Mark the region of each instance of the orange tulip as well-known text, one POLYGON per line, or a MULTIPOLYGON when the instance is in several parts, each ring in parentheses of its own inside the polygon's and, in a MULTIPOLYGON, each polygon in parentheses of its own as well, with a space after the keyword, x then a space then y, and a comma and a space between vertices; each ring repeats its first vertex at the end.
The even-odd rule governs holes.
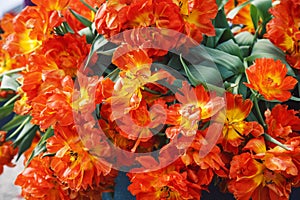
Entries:
POLYGON ((33 3, 40 7, 44 7, 47 11, 52 11, 56 10, 59 11, 64 9, 67 8, 68 4, 69 4, 70 0, 32 0, 32 4, 33 3))
POLYGON ((14 184, 22 187, 22 196, 28 199, 38 199, 53 200, 66 199, 70 199, 68 193, 68 188, 63 185, 56 177, 50 167, 50 163, 51 159, 50 157, 45 157, 39 156, 34 158, 26 168, 17 177, 14 184))
POLYGON ((290 76, 286 76, 287 72, 286 66, 279 60, 275 61, 270 58, 260 58, 255 60, 255 62, 253 65, 246 69, 246 75, 247 73, 249 83, 245 83, 246 86, 257 91, 262 95, 263 95, 265 99, 269 100, 273 100, 286 101, 292 96, 289 90, 292 90, 297 83, 296 79, 290 76))
POLYGON ((265 110, 266 123, 268 127, 268 134, 275 138, 287 139, 292 136, 293 132, 300 131, 300 119, 297 115, 299 112, 292 109, 288 110, 288 106, 286 105, 277 104, 270 112, 269 108, 266 112, 265 110))
POLYGON ((237 153, 239 147, 242 143, 248 134, 256 129, 263 134, 263 128, 258 125, 257 126, 257 122, 249 122, 245 121, 251 111, 252 107, 252 103, 250 99, 244 100, 241 95, 235 95, 228 92, 226 95, 226 104, 227 106, 225 112, 220 112, 217 119, 225 119, 223 130, 223 134, 221 136, 221 143, 223 148, 227 151, 231 151, 237 153))
POLYGON ((134 75, 132 76, 137 75, 138 72, 144 68, 150 69, 152 63, 152 59, 148 56, 147 52, 142 49, 138 49, 136 50, 132 47, 128 45, 123 45, 119 47, 116 50, 113 55, 112 62, 114 64, 121 70, 132 73, 134 75))
POLYGON ((7 36, 6 40, 3 47, 5 49, 12 55, 17 54, 28 54, 34 51, 39 48, 43 41, 51 36, 50 34, 53 27, 50 22, 50 14, 42 8, 36 7, 26 7, 14 18, 13 23, 14 32, 7 36))
MULTIPOLYGON (((95 20, 95 13, 87 7, 79 0, 69 0, 68 6, 66 6, 82 16, 88 20, 92 22, 95 20)), ((87 27, 79 21, 69 10, 70 9, 65 9, 61 12, 64 18, 71 28, 76 32, 80 31, 82 29, 87 27)), ((95 8, 100 6, 106 0, 87 0, 89 1, 84 1, 86 2, 90 5, 95 8), (99 1, 99 5, 98 3, 99 1)))
MULTIPOLYGON (((14 61, 6 50, 2 49, 0 49, 0 74, 1 74, 7 71, 12 69, 12 64, 14 61)), ((1 41, 0 43, 0 47, 2 45, 1 41)))
POLYGON ((6 137, 6 132, 2 131, 0 131, 0 174, 4 173, 3 172, 3 167, 4 165, 10 167, 16 166, 12 163, 11 162, 12 160, 17 153, 19 151, 15 148, 13 148, 12 143, 12 141, 5 141, 6 137))
POLYGON ((183 82, 182 88, 175 94, 176 98, 181 104, 175 104, 171 106, 167 109, 167 119, 166 124, 175 125, 170 127, 166 130, 167 135, 171 138, 180 132, 187 136, 191 136, 195 135, 198 129, 198 122, 201 120, 206 120, 213 116, 223 108, 225 104, 223 97, 217 97, 205 90, 204 86, 199 85, 194 88, 190 87, 187 82, 183 82))
POLYGON ((50 126, 58 123, 64 126, 72 124, 73 120, 72 109, 71 105, 72 99, 73 85, 73 81, 71 77, 67 76, 60 70, 47 71, 44 75, 44 83, 42 83, 39 89, 39 94, 34 97, 30 102, 32 108, 31 112, 32 120, 31 122, 40 126, 43 131, 50 126))
MULTIPOLYGON (((228 19, 234 24, 237 25, 243 25, 238 32, 241 31, 248 31, 252 33, 255 33, 255 30, 250 13, 250 4, 248 4, 240 10, 239 11, 236 16, 232 19, 228 19)), ((247 2, 247 0, 229 0, 225 5, 225 13, 227 14, 233 9, 237 6, 239 6, 243 3, 247 2), (235 3, 236 1, 237 3, 237 4, 235 3)))
MULTIPOLYGON (((203 130, 205 131, 198 131, 190 146, 187 150, 185 154, 181 157, 181 159, 185 165, 193 165, 191 164, 197 165, 200 167, 200 171, 202 170, 205 175, 206 173, 206 177, 209 177, 210 174, 214 174, 214 173, 221 177, 227 177, 228 175, 228 170, 225 166, 225 164, 223 160, 222 159, 221 151, 219 147, 215 145, 211 147, 211 144, 204 138, 207 134, 207 129, 203 130), (206 151, 210 151, 204 156, 200 155, 200 153, 206 151)), ((209 185, 212 179, 212 177, 209 178, 205 180, 211 180, 206 182, 204 181, 201 183, 204 185, 209 185)), ((209 126, 214 126, 214 124, 213 124, 209 126)))
POLYGON ((197 174, 197 171, 193 171, 192 169, 188 169, 189 172, 185 171, 187 170, 183 163, 179 160, 164 168, 156 171, 145 173, 136 173, 138 174, 130 173, 127 174, 132 182, 127 189, 134 195, 135 195, 137 200, 144 199, 142 200, 165 199, 175 200, 182 199, 180 200, 196 199, 200 199, 201 193, 202 188, 199 183, 202 180, 196 176, 200 177, 200 174, 197 174))
MULTIPOLYGON (((98 135, 92 128, 86 129, 90 127, 85 127, 84 131, 89 130, 89 138, 80 138, 74 126, 71 125, 63 127, 56 126, 55 131, 55 135, 47 140, 47 149, 49 153, 55 153, 55 156, 51 160, 50 166, 60 181, 66 183, 69 188, 77 192, 81 189, 85 190, 89 187, 91 187, 99 185, 101 181, 101 175, 104 176, 109 174, 111 170, 110 164, 106 163, 99 158, 89 153, 89 149, 84 145, 88 142, 83 143, 86 139, 90 139, 98 135)), ((109 148, 108 144, 104 143, 103 144, 100 148, 102 153, 105 152, 109 153, 109 148)), ((94 141, 93 140, 90 142, 96 142, 101 141, 99 137, 94 141)), ((110 156, 112 155, 107 155, 101 154, 101 156, 110 156)), ((91 146, 95 147, 94 145, 91 146)))
POLYGON ((6 13, 2 18, 1 20, 0 18, 0 27, 3 31, 5 33, 1 33, 0 35, 2 40, 3 40, 10 34, 14 32, 13 24, 13 20, 15 16, 14 14, 10 13, 6 13))
POLYGON ((188 0, 183 1, 173 0, 173 1, 177 2, 181 9, 181 14, 185 23, 184 25, 185 33, 185 34, 193 39, 200 44, 203 39, 203 34, 207 35, 208 36, 214 36, 215 34, 215 30, 211 20, 215 18, 217 14, 218 10, 217 3, 213 0, 201 1, 197 0, 187 1, 188 0))
POLYGON ((291 192, 292 183, 299 183, 299 175, 298 170, 299 164, 299 137, 294 138, 285 143, 292 150, 288 151, 278 146, 268 150, 263 138, 259 137, 250 140, 244 148, 243 150, 249 150, 256 155, 253 155, 247 152, 234 156, 230 164, 230 179, 228 187, 229 191, 233 193, 236 199, 241 200, 247 200, 251 198, 254 200, 262 199, 278 200, 276 199, 288 200, 291 192))
POLYGON ((59 36, 57 35, 52 38, 45 40, 38 50, 35 51, 35 54, 30 55, 28 62, 28 67, 29 71, 39 71, 41 72, 45 70, 56 69, 60 69, 64 70, 65 74, 74 77, 76 74, 77 70, 81 67, 89 52, 90 46, 86 41, 84 36, 80 36, 76 34, 72 34, 68 33, 63 36, 59 36))
POLYGON ((266 25, 267 32, 267 36, 271 42, 281 49, 286 53, 286 58, 290 65, 296 69, 300 69, 300 60, 299 62, 300 52, 299 44, 300 36, 300 26, 299 22, 300 16, 298 10, 300 9, 300 5, 298 1, 292 0, 287 0, 283 1, 279 1, 281 2, 270 10, 271 14, 275 17, 266 25))

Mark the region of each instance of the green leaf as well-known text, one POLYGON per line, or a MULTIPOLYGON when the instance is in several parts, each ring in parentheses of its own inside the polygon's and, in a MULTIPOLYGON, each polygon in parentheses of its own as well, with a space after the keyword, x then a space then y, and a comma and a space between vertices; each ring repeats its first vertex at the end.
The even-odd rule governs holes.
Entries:
POLYGON ((300 98, 298 97, 293 96, 289 99, 293 101, 297 101, 300 102, 300 98))
MULTIPOLYGON (((223 68, 223 73, 225 69, 230 71, 234 74, 239 74, 244 72, 244 66, 240 58, 238 57, 227 53, 219 50, 206 47, 204 47, 204 48, 211 57, 212 61, 217 65, 219 69, 222 68, 223 68)), ((223 76, 222 72, 221 75, 223 76)))
POLYGON ((25 124, 22 130, 14 141, 14 143, 13 141, 14 146, 18 146, 24 141, 28 134, 32 132, 37 133, 35 132, 39 129, 37 125, 34 125, 29 122, 25 124))
POLYGON ((221 10, 228 1, 229 0, 216 0, 216 2, 218 6, 218 10, 221 10))
POLYGON ((252 52, 250 56, 246 58, 246 61, 250 61, 251 62, 258 58, 272 58, 276 60, 281 60, 286 66, 288 70, 288 75, 295 76, 295 74, 293 70, 289 64, 287 62, 285 58, 285 53, 278 48, 274 45, 267 39, 259 39, 254 45, 252 52))
POLYGON ((14 104, 10 104, 6 106, 0 108, 0 119, 4 119, 3 118, 8 116, 11 114, 12 114, 14 106, 14 104))
POLYGON ((105 45, 109 42, 109 41, 105 39, 103 35, 98 34, 95 38, 92 44, 87 60, 85 64, 84 70, 85 69, 88 67, 88 66, 92 57, 96 51, 101 51, 101 49, 103 50, 105 45))
POLYGON ((271 15, 269 11, 269 10, 272 6, 272 0, 253 0, 251 4, 252 4, 250 10, 251 8, 251 16, 257 32, 259 38, 262 38, 266 31, 266 25, 271 19, 271 15), (259 20, 262 19, 262 22, 259 26, 259 20))
POLYGON ((233 71, 229 70, 223 66, 218 64, 216 64, 219 70, 219 72, 221 75, 223 79, 224 80, 225 80, 235 75, 235 73, 233 71))
POLYGON ((240 46, 241 53, 243 58, 244 58, 249 56, 251 52, 251 47, 249 46, 240 46))
POLYGON ((238 33, 235 37, 236 43, 241 46, 248 46, 252 45, 254 38, 254 37, 250 32, 246 31, 238 33))
POLYGON ((241 94, 245 100, 247 98, 249 89, 248 88, 244 83, 247 82, 247 78, 246 77, 244 73, 239 83, 238 88, 238 94, 241 94))
POLYGON ((223 94, 225 90, 224 89, 224 88, 213 85, 219 83, 219 78, 216 74, 220 73, 219 72, 217 69, 210 66, 206 66, 198 64, 199 65, 191 65, 187 66, 182 57, 180 55, 180 60, 184 68, 186 74, 188 78, 192 85, 196 86, 200 84, 204 85, 205 87, 209 89, 217 92, 221 94, 223 94))
POLYGON ((180 54, 180 60, 184 68, 186 74, 188 78, 192 85, 196 86, 200 84, 202 84, 202 82, 193 75, 189 69, 189 68, 183 60, 182 56, 180 54))
POLYGON ((93 41, 95 37, 94 31, 93 31, 91 27, 87 27, 82 29, 77 33, 82 36, 84 35, 86 36, 86 40, 88 44, 91 44, 93 41))
POLYGON ((67 32, 74 34, 75 32, 74 31, 65 20, 62 24, 62 25, 65 30, 62 32, 67 33, 69 33, 67 32))
POLYGON ((75 11, 71 9, 68 10, 74 15, 76 19, 84 25, 84 26, 89 27, 92 25, 92 22, 87 19, 75 11))
POLYGON ((17 91, 18 86, 19 88, 19 84, 16 80, 16 79, 11 77, 7 75, 3 75, 2 81, 1 84, 1 89, 10 89, 14 91, 17 91))
POLYGON ((251 4, 255 6, 257 9, 259 14, 263 20, 265 22, 269 21, 271 18, 271 13, 270 15, 269 10, 272 6, 272 0, 252 0, 251 4))
POLYGON ((107 56, 112 56, 115 51, 117 48, 111 48, 113 49, 105 50, 101 50, 97 51, 97 54, 101 54, 107 56))
POLYGON ((112 81, 116 81, 119 76, 120 70, 121 69, 117 68, 115 69, 110 73, 106 76, 106 78, 110 78, 112 81))
POLYGON ((45 132, 36 146, 30 156, 26 164, 27 166, 33 158, 41 153, 46 151, 46 140, 54 135, 54 133, 53 129, 49 128, 48 128, 46 132, 45 132))
POLYGON ((15 115, 13 119, 12 119, 1 128, 1 130, 8 131, 9 131, 18 126, 22 124, 23 122, 28 116, 19 115, 15 115))
POLYGON ((293 150, 291 149, 274 138, 269 135, 270 134, 265 133, 263 134, 265 139, 265 140, 269 141, 277 145, 286 150, 293 150))
POLYGON ((242 56, 239 46, 231 39, 232 40, 229 40, 225 42, 224 42, 217 46, 217 50, 218 49, 222 51, 238 57, 242 60, 243 59, 242 56))
POLYGON ((230 39, 234 39, 233 34, 231 31, 230 27, 227 20, 226 16, 223 9, 219 10, 217 15, 215 19, 213 21, 216 31, 216 36, 214 48, 217 45, 215 44, 221 43, 230 39))
POLYGON ((0 102, 8 101, 7 100, 7 98, 4 98, 0 97, 0 102))
POLYGON ((247 118, 247 121, 258 121, 258 120, 254 113, 251 111, 247 118))
POLYGON ((17 99, 20 98, 20 94, 16 94, 9 99, 7 99, 7 100, 3 106, 4 107, 11 104, 14 104, 17 99))
POLYGON ((95 13, 98 11, 86 2, 84 0, 80 0, 80 2, 81 2, 88 8, 95 13))
POLYGON ((211 37, 207 37, 206 46, 213 48, 215 48, 218 43, 224 41, 226 41, 232 38, 232 36, 229 30, 225 28, 215 28, 216 34, 215 36, 211 37))
POLYGON ((169 66, 174 69, 178 71, 178 70, 182 69, 182 66, 180 56, 179 56, 176 54, 172 54, 172 55, 168 63, 167 62, 167 66, 169 66))
POLYGON ((258 9, 253 5, 251 5, 250 8, 250 13, 251 17, 254 27, 255 31, 257 29, 259 20, 260 19, 258 9))
POLYGON ((30 122, 31 116, 27 116, 25 120, 18 126, 16 130, 14 130, 14 132, 9 135, 6 139, 7 141, 10 140, 14 139, 24 127, 26 124, 30 122))
POLYGON ((252 2, 250 1, 246 1, 248 2, 245 2, 239 5, 233 9, 227 14, 227 18, 232 19, 237 15, 240 10, 252 2))
MULTIPOLYGON (((38 128, 36 125, 35 127, 28 130, 20 142, 19 141, 18 147, 19 151, 18 152, 17 161, 23 153, 29 148, 30 148, 30 147, 38 129, 38 128)), ((15 146, 15 141, 14 144, 15 146)))

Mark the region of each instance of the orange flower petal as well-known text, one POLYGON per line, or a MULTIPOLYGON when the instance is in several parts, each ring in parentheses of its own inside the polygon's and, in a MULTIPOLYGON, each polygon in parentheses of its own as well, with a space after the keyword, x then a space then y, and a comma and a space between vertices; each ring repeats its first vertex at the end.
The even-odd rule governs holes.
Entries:
POLYGON ((270 58, 260 58, 255 60, 255 62, 253 65, 246 69, 246 73, 248 77, 249 83, 245 83, 246 86, 255 90, 256 90, 268 100, 275 100, 284 101, 288 100, 291 96, 289 90, 293 89, 297 82, 296 78, 290 77, 291 76, 286 77, 287 69, 285 65, 279 60, 275 61, 270 58))

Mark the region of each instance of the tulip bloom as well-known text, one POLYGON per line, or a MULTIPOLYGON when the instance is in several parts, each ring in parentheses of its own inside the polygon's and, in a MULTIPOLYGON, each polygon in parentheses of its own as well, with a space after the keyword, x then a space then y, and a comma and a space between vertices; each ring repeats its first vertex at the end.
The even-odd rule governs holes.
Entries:
POLYGON ((276 61, 270 58, 260 58, 256 59, 253 65, 246 69, 246 75, 247 73, 249 83, 245 83, 246 86, 257 91, 262 95, 263 95, 265 99, 269 100, 273 100, 286 101, 292 96, 289 90, 292 90, 297 83, 296 79, 290 76, 286 76, 287 72, 286 66, 279 60, 276 61))
POLYGON ((300 51, 299 47, 300 33, 300 23, 299 25, 300 16, 299 12, 300 6, 299 2, 295 0, 287 0, 283 1, 279 1, 281 2, 270 10, 271 14, 275 17, 266 25, 267 32, 267 36, 273 44, 283 50, 286 54, 286 58, 289 64, 296 69, 300 69, 300 51))

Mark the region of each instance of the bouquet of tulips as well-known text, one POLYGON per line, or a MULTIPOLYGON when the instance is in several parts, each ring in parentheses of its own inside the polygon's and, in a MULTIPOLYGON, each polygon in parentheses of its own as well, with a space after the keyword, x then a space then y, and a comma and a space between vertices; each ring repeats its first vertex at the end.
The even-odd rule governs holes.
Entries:
POLYGON ((292 189, 300 186, 300 118, 299 114, 300 72, 300 0, 293 0, 121 0, 31 0, 36 6, 27 6, 18 14, 7 14, 1 19, 0 84, 0 119, 4 122, 0 127, 0 174, 4 165, 14 167, 14 157, 24 157, 24 169, 16 178, 15 185, 21 186, 24 199, 101 199, 104 193, 114 198, 115 179, 120 172, 125 172, 130 182, 127 190, 137 199, 145 200, 166 199, 178 200, 200 199, 213 183, 221 192, 230 193, 238 200, 279 200, 289 199, 292 189))

